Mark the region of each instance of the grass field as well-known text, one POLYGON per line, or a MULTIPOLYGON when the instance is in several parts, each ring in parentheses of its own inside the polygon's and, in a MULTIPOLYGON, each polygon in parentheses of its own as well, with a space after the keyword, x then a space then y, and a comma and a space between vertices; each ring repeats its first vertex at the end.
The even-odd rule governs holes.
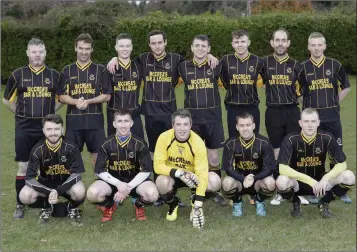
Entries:
MULTIPOLYGON (((206 220, 205 230, 201 232, 192 228, 189 219, 189 208, 179 208, 179 219, 175 222, 167 222, 165 218, 167 207, 155 208, 150 206, 146 210, 149 221, 143 222, 135 221, 135 210, 128 200, 115 212, 113 222, 103 224, 99 221, 102 214, 87 202, 81 207, 84 211, 83 226, 72 226, 68 219, 51 218, 49 225, 37 225, 38 209, 27 209, 25 219, 14 221, 12 217, 15 205, 15 196, 14 179, 18 168, 14 160, 14 116, 7 110, 5 106, 1 106, 1 211, 1 251, 75 251, 142 251, 146 250, 159 251, 238 251, 248 250, 259 251, 284 251, 289 250, 318 251, 356 251, 356 191, 355 186, 349 193, 353 201, 353 205, 346 205, 338 200, 331 204, 331 211, 337 215, 331 219, 321 219, 316 205, 302 206, 303 217, 299 219, 293 219, 290 215, 291 203, 285 202, 280 206, 272 206, 267 203, 267 217, 260 218, 255 215, 255 208, 245 201, 243 217, 234 219, 231 215, 231 206, 220 207, 212 201, 205 202, 204 209, 206 220)), ((351 76, 352 91, 342 103, 341 110, 343 129, 344 149, 347 156, 348 168, 356 172, 356 78, 351 76)), ((84 175, 84 182, 87 187, 93 182, 93 175, 88 153, 84 150, 83 155, 87 171, 84 175)), ((266 135, 264 123, 265 103, 265 97, 263 90, 259 90, 261 99, 261 133, 266 135)), ((183 106, 183 87, 177 89, 178 108, 183 106)), ((184 201, 188 202, 189 191, 184 189, 178 192, 184 201)), ((223 109, 223 121, 225 125, 225 134, 227 137, 226 114, 223 109)), ((66 110, 62 108, 60 112, 63 116, 66 110)))

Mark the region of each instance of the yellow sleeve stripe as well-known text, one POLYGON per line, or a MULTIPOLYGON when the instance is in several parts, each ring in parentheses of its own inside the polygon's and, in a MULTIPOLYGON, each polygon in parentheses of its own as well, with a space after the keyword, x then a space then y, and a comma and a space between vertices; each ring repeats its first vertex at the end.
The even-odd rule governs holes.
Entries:
POLYGON ((263 80, 261 75, 260 74, 258 75, 257 84, 256 82, 257 87, 263 87, 264 85, 263 80))
POLYGON ((279 171, 281 175, 284 175, 302 182, 311 186, 315 184, 317 181, 305 174, 299 172, 293 169, 287 165, 281 164, 279 164, 279 171))
POLYGON ((339 174, 347 169, 347 165, 346 162, 342 162, 344 163, 339 163, 335 164, 332 170, 325 175, 326 176, 330 179, 332 179, 336 178, 339 174))
POLYGON ((222 81, 220 77, 218 80, 218 85, 220 88, 224 88, 223 82, 222 81))
POLYGON ((17 90, 16 88, 9 100, 10 102, 14 102, 16 100, 17 94, 17 90))

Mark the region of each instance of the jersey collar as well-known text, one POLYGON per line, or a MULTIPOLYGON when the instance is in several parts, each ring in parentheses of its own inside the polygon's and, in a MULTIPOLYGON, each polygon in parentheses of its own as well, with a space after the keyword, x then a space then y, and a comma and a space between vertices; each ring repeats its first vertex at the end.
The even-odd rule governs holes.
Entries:
POLYGON ((309 139, 306 137, 305 136, 301 130, 301 136, 304 142, 307 142, 305 143, 310 144, 314 142, 316 138, 317 133, 315 133, 315 135, 310 139, 309 139))
POLYGON ((314 61, 310 56, 310 60, 314 66, 315 64, 316 67, 320 67, 324 62, 326 58, 324 55, 323 58, 319 61, 321 62, 318 62, 314 61))
POLYGON ((55 152, 56 152, 60 149, 62 142, 62 137, 61 137, 58 144, 55 146, 51 146, 47 139, 46 140, 46 145, 50 151, 55 152))
POLYGON ((118 144, 122 147, 123 147, 128 144, 132 137, 132 136, 131 132, 130 134, 127 138, 127 139, 122 142, 116 134, 115 137, 115 138, 118 144))
POLYGON ((159 61, 163 60, 166 56, 166 52, 164 52, 163 55, 162 55, 158 57, 153 54, 156 60, 159 61))
POLYGON ((289 55, 288 55, 284 58, 282 59, 278 58, 274 53, 273 55, 276 61, 280 63, 280 64, 284 63, 289 59, 289 55))
POLYGON ((45 67, 46 68, 44 64, 41 68, 40 67, 37 71, 33 66, 32 68, 31 64, 29 64, 29 67, 31 71, 37 75, 44 71, 45 67))
POLYGON ((255 134, 253 134, 253 137, 247 142, 242 138, 239 136, 239 139, 241 144, 244 148, 248 148, 252 146, 254 142, 256 137, 255 138, 255 134))
POLYGON ((118 59, 118 61, 119 65, 125 69, 128 69, 131 64, 131 60, 129 60, 129 61, 126 65, 121 61, 118 59))
POLYGON ((249 59, 251 54, 249 52, 248 55, 244 58, 240 58, 236 52, 234 54, 236 58, 242 62, 243 62, 249 59))
POLYGON ((77 61, 76 60, 76 64, 79 69, 83 71, 87 69, 92 63, 92 61, 89 61, 87 64, 83 65, 82 65, 77 61))
POLYGON ((201 67, 205 65, 206 63, 207 65, 208 59, 207 57, 203 62, 199 64, 199 63, 194 60, 196 59, 193 59, 193 64, 198 67, 201 67))

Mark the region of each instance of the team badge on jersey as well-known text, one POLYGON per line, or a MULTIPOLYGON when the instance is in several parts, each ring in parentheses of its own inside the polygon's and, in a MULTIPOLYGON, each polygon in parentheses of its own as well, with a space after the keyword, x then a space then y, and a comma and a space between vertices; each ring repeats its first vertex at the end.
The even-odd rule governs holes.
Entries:
POLYGON ((254 72, 254 66, 249 66, 249 68, 248 68, 250 72, 254 72))
POLYGON ((253 155, 253 158, 257 159, 259 156, 259 154, 255 152, 253 155))
POLYGON ((321 152, 321 150, 318 146, 315 150, 316 155, 317 154, 320 154, 321 152))
POLYGON ((66 156, 61 156, 61 162, 66 162, 67 160, 66 156))
POLYGON ((137 73, 136 72, 132 72, 132 76, 133 78, 137 78, 137 73))
POLYGON ((207 69, 206 73, 207 71, 207 75, 212 75, 212 70, 211 69, 207 69))
POLYGON ((183 155, 184 148, 179 146, 178 149, 179 154, 180 152, 180 155, 183 155))
POLYGON ((128 157, 130 158, 134 158, 134 153, 133 152, 129 152, 128 157))
POLYGON ((292 68, 290 67, 289 66, 286 70, 286 72, 290 74, 291 72, 292 74, 292 68))
POLYGON ((89 76, 89 80, 95 80, 95 78, 94 74, 92 74, 89 76))
POLYGON ((169 63, 166 63, 165 65, 165 69, 169 70, 170 68, 171 70, 171 67, 169 63))
POLYGON ((48 85, 51 83, 49 79, 50 78, 47 78, 43 81, 48 85))
POLYGON ((328 69, 325 71, 326 75, 331 75, 331 71, 332 70, 328 69))

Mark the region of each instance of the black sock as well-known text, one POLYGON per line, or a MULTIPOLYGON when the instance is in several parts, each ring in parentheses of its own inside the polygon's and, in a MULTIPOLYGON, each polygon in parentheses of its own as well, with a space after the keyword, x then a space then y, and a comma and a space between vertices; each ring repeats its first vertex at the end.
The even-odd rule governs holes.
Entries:
POLYGON ((257 193, 257 194, 256 198, 258 202, 262 202, 266 199, 271 197, 273 195, 274 191, 270 191, 264 188, 261 188, 257 193))
POLYGON ((221 173, 220 164, 219 164, 216 166, 210 165, 209 163, 209 172, 213 172, 216 173, 221 179, 221 173))
POLYGON ((16 196, 17 204, 20 205, 24 205, 20 200, 19 196, 20 192, 25 185, 25 177, 23 176, 16 176, 15 186, 16 190, 16 196))
POLYGON ((205 193, 205 199, 209 199, 217 195, 217 192, 207 191, 205 193))
POLYGON ((113 206, 114 205, 114 201, 112 197, 108 196, 106 196, 104 200, 105 201, 95 203, 100 206, 105 206, 103 207, 109 208, 113 206))
POLYGON ((68 209, 78 208, 80 205, 84 203, 84 199, 82 200, 77 201, 70 199, 68 206, 68 209))
POLYGON ((45 201, 48 200, 44 197, 37 197, 36 201, 33 203, 29 205, 29 207, 34 208, 44 208, 45 204, 45 201))
POLYGON ((142 197, 138 198, 135 202, 135 206, 138 208, 142 208, 143 207, 151 204, 151 202, 146 201, 142 198, 144 197, 142 197))
POLYGON ((281 195, 283 199, 288 199, 292 198, 295 194, 293 189, 294 188, 290 187, 284 190, 277 190, 277 192, 281 195))
POLYGON ((342 184, 335 185, 331 190, 327 192, 323 198, 321 200, 322 202, 329 203, 334 200, 338 197, 344 196, 347 192, 353 185, 348 185, 344 184, 340 183, 342 184))
POLYGON ((296 203, 300 204, 301 202, 301 201, 298 195, 296 194, 294 194, 292 198, 292 202, 295 203, 296 203))
POLYGON ((221 190, 223 191, 223 195, 229 199, 233 201, 233 203, 237 203, 242 201, 242 197, 241 192, 238 192, 238 188, 233 188, 232 190, 228 191, 221 190))

